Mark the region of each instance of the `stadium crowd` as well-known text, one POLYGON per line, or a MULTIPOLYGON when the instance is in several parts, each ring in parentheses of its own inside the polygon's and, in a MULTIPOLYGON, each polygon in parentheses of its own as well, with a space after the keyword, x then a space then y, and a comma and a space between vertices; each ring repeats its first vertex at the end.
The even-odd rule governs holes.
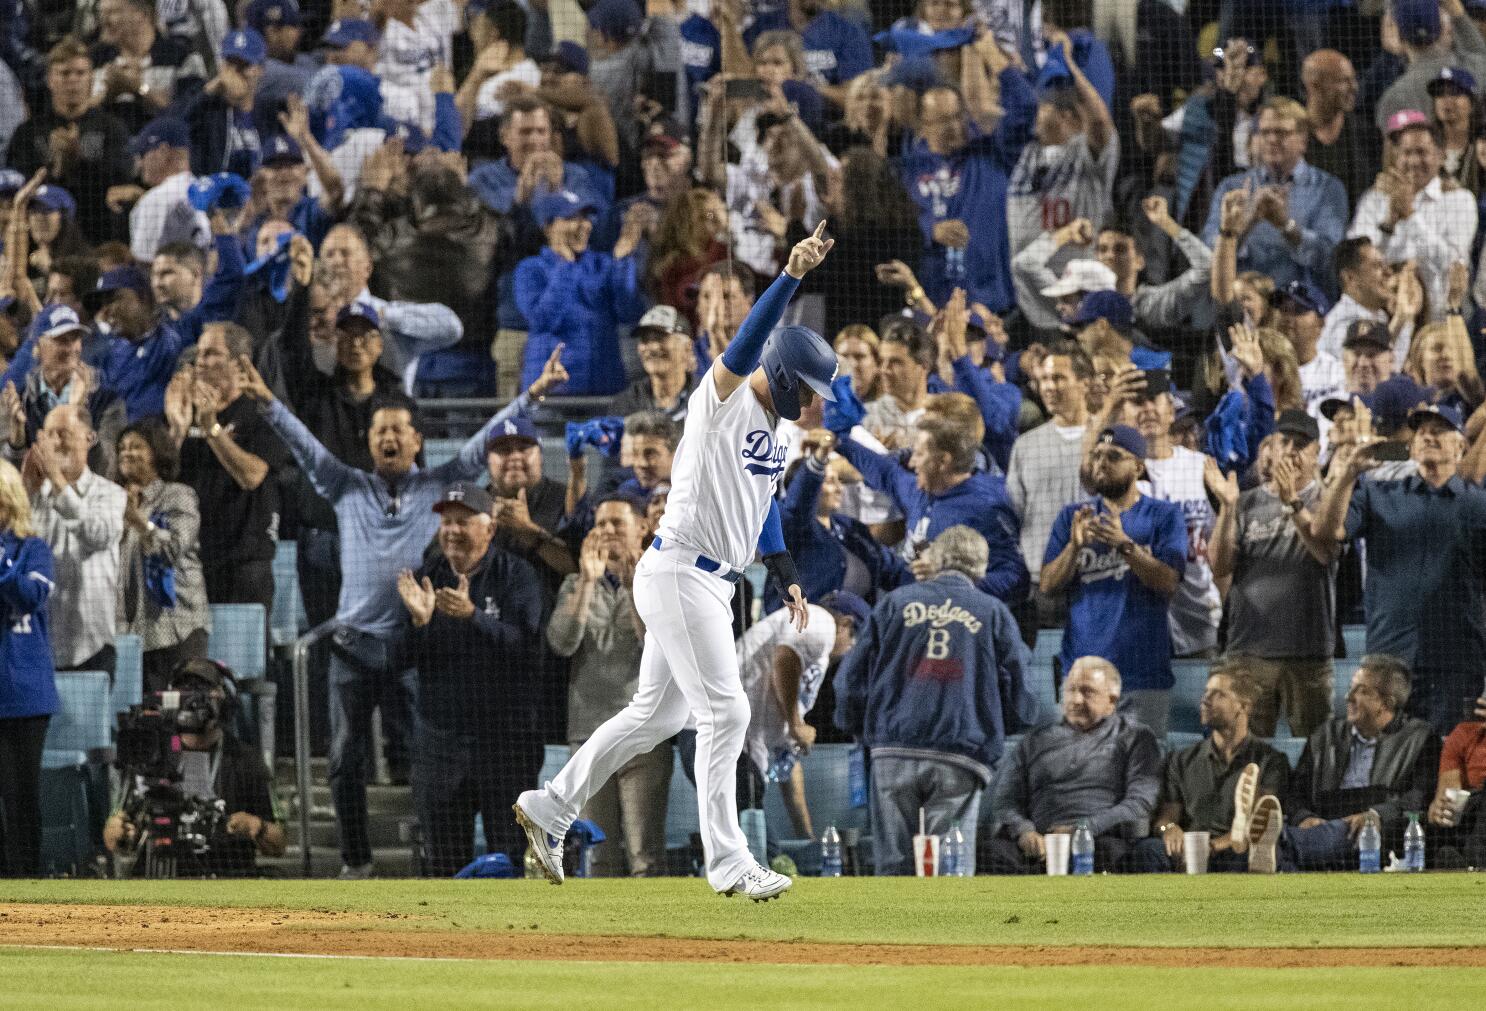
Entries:
MULTIPOLYGON (((776 593, 739 582, 736 635, 752 722, 739 764, 740 806, 781 789, 795 836, 815 836, 798 757, 831 739, 865 746, 877 873, 912 873, 914 824, 971 829, 982 873, 1040 872, 1048 834, 1088 821, 1101 870, 1180 869, 1186 831, 1211 831, 1214 869, 1355 869, 1356 836, 1372 821, 1400 852, 1409 811, 1424 817, 1434 866, 1486 866, 1486 391, 1477 366, 1486 350, 1486 3, 1460 0, 146 0, 6 0, 0 7, 0 351, 5 460, 0 468, 0 875, 41 868, 39 775, 58 671, 116 671, 115 636, 139 636, 148 692, 208 655, 212 604, 274 604, 276 543, 293 540, 308 624, 336 623, 316 680, 344 878, 375 873, 366 788, 378 757, 412 787, 427 874, 450 875, 472 860, 477 813, 487 847, 521 865, 525 842, 508 809, 539 776, 547 743, 580 744, 633 694, 644 632, 628 587, 663 509, 690 396, 797 242, 825 221, 836 245, 785 317, 823 332, 840 356, 837 403, 815 406, 743 455, 779 462, 784 534, 813 610, 808 631, 794 634, 776 593), (1175 659, 1211 661, 1196 744, 1168 741, 1175 659), (434 461, 431 407, 476 398, 500 409, 434 461), (1366 656, 1351 664, 1344 712, 1332 712, 1344 626, 1366 623, 1366 656), (1296 766, 1270 743, 1281 725, 1306 744, 1296 766), (1028 648, 1059 629, 1062 652, 1043 669, 1028 648), (1036 678, 1058 683, 1059 711, 1037 703, 1036 678)), ((584 812, 608 834, 595 874, 663 874, 672 743, 629 762, 584 812)), ((247 864, 285 848, 256 766, 214 789, 246 800, 226 824, 247 864)))

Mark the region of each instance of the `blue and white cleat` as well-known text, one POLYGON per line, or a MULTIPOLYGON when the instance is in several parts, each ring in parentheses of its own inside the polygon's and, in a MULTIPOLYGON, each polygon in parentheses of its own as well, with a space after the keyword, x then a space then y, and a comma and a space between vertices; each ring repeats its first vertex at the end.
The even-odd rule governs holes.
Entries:
POLYGON ((536 791, 524 791, 512 807, 518 823, 524 831, 530 846, 537 857, 544 875, 552 884, 559 885, 564 882, 563 857, 563 841, 553 836, 529 814, 523 805, 536 791))

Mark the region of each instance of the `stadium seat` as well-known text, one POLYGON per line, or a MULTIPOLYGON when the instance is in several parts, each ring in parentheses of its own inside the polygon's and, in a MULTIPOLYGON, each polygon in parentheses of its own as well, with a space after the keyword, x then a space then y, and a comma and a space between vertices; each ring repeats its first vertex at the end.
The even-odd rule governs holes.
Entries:
MULTIPOLYGON (((866 808, 852 808, 850 801, 849 758, 853 744, 825 744, 815 748, 800 761, 804 771, 806 800, 811 816, 812 826, 819 835, 829 825, 835 825, 839 831, 849 828, 866 829, 868 820, 866 808)), ((769 784, 765 797, 765 811, 771 836, 780 839, 789 839, 795 834, 783 801, 782 792, 775 784, 769 784)))
POLYGON ((265 613, 261 604, 211 605, 212 628, 208 644, 208 655, 229 667, 240 682, 263 677, 266 669, 265 642, 265 613))
POLYGON ((1332 716, 1345 715, 1346 696, 1350 688, 1351 679, 1360 666, 1360 653, 1359 656, 1336 660, 1334 664, 1333 694, 1332 701, 1332 716))
POLYGON ((52 769, 74 766, 106 755, 111 747, 114 713, 107 673, 98 671, 62 671, 55 674, 55 682, 59 698, 59 708, 48 723, 43 755, 43 766, 52 769))
POLYGON ((1171 754, 1201 742, 1206 737, 1203 733, 1181 732, 1168 732, 1165 739, 1164 746, 1165 754, 1171 754))
POLYGON ((430 468, 439 466, 455 458, 459 450, 467 440, 455 438, 438 438, 425 440, 424 445, 425 465, 430 468))
POLYGON ((1055 662, 1062 649, 1063 630, 1059 629, 1040 629, 1038 633, 1027 678, 1027 687, 1039 704, 1042 719, 1047 719, 1057 712, 1058 706, 1055 662))
POLYGON ((1200 733, 1202 729, 1198 711, 1201 698, 1204 692, 1211 665, 1208 660, 1176 659, 1171 662, 1175 681, 1171 694, 1170 714, 1168 730, 1180 733, 1200 733))
POLYGON ((277 648, 291 645, 309 625, 300 593, 297 566, 297 543, 291 540, 277 542, 272 568, 275 589, 270 624, 272 645, 277 648))
POLYGON ((41 841, 42 875, 47 876, 76 876, 90 863, 93 854, 90 836, 87 767, 80 764, 67 764, 54 768, 43 768, 40 778, 40 788, 42 837, 41 841))
POLYGON ((1346 650, 1347 658, 1354 660, 1360 659, 1366 653, 1366 628, 1362 625, 1344 625, 1342 629, 1342 635, 1346 650))
POLYGON ((123 634, 115 637, 116 662, 112 701, 113 712, 123 712, 142 701, 143 694, 142 673, 142 643, 138 636, 131 634, 123 634))
POLYGON ((1293 771, 1296 766, 1307 742, 1305 738, 1291 736, 1287 737, 1275 736, 1269 743, 1286 756, 1293 771))

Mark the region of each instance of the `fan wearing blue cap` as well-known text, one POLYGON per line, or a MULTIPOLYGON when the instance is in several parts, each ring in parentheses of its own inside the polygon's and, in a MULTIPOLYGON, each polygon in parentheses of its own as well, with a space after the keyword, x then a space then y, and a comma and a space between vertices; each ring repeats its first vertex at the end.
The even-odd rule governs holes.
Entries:
MULTIPOLYGON (((130 141, 129 152, 136 160, 137 173, 146 190, 138 199, 130 213, 129 222, 130 247, 136 261, 143 263, 150 262, 162 241, 164 231, 173 208, 188 201, 188 191, 193 180, 190 161, 191 144, 189 127, 184 120, 172 115, 163 116, 149 122, 130 141)), ((116 205, 112 195, 109 203, 116 205)))
POLYGON ((572 395, 608 395, 620 392, 625 386, 625 373, 620 355, 617 326, 637 323, 645 308, 634 252, 641 236, 637 229, 626 226, 611 255, 588 248, 596 206, 572 190, 562 190, 538 195, 530 207, 547 240, 542 252, 519 263, 514 274, 515 300, 530 327, 522 367, 523 384, 533 380, 555 348, 564 344, 563 361, 571 377, 563 392, 572 395))
POLYGON ((229 172, 250 179, 261 159, 262 143, 258 125, 261 118, 256 102, 267 56, 267 46, 263 37, 254 28, 243 28, 228 33, 221 44, 218 72, 191 102, 184 114, 193 139, 192 170, 197 176, 218 172, 229 172))
POLYGON ((92 292, 83 293, 84 306, 93 314, 96 329, 109 339, 100 370, 100 386, 124 401, 128 421, 164 414, 164 390, 173 376, 178 358, 187 343, 177 328, 164 314, 155 312, 149 276, 133 264, 104 271, 92 292))
POLYGON ((1041 571, 1041 591, 1046 594, 1066 593, 1070 604, 1060 663, 1068 671, 1080 657, 1100 657, 1115 666, 1123 682, 1118 706, 1164 738, 1169 709, 1168 697, 1174 681, 1171 665, 1170 600, 1178 589, 1188 556, 1188 531, 1180 506, 1143 494, 1138 483, 1148 451, 1146 441, 1136 429, 1116 424, 1101 431, 1088 455, 1085 483, 1095 498, 1063 507, 1053 525, 1041 571))
POLYGON ((371 21, 359 18, 342 18, 331 22, 322 38, 321 43, 328 64, 353 66, 369 72, 374 72, 377 57, 377 47, 381 36, 371 21))
POLYGON ((258 88, 258 104, 271 117, 287 102, 290 95, 300 95, 319 66, 318 62, 311 54, 301 51, 303 19, 299 4, 292 0, 251 0, 244 12, 244 25, 263 37, 266 49, 262 78, 258 88))
POLYGON ((1465 156, 1472 150, 1476 136, 1477 105, 1480 94, 1477 79, 1467 68, 1447 66, 1441 69, 1426 88, 1431 100, 1430 111, 1438 125, 1450 175, 1463 185, 1474 190, 1480 173, 1479 160, 1465 156))
MULTIPOLYGON (((1309 410, 1327 397, 1341 392, 1345 385, 1345 376, 1339 356, 1321 348, 1331 306, 1325 294, 1314 286, 1302 281, 1295 281, 1271 293, 1270 301, 1278 326, 1294 347, 1305 407, 1309 410)), ((1342 251, 1352 239, 1339 245, 1335 258, 1339 264, 1347 254, 1342 251)), ((1369 245, 1368 250, 1376 255, 1369 245)))

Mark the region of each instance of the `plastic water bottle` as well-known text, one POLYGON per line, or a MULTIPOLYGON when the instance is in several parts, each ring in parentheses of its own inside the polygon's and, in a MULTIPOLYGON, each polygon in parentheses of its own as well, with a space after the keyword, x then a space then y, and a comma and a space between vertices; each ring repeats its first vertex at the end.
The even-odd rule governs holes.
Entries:
POLYGON ((779 783, 789 781, 794 767, 798 760, 800 753, 799 745, 781 746, 776 752, 770 764, 766 777, 769 782, 779 783))
POLYGON ((1358 835, 1359 869, 1361 873, 1379 873, 1381 869, 1381 838, 1376 818, 1369 812, 1358 835))
POLYGON ((1418 812, 1408 812, 1409 823, 1405 833, 1404 842, 1405 870, 1409 872, 1422 872, 1425 868, 1425 837, 1418 812))
POLYGON ((970 877, 970 863, 967 852, 967 841, 957 821, 941 841, 941 876, 970 877))
POLYGON ((1087 819, 1080 819, 1077 824, 1070 843, 1070 874, 1076 876, 1089 876, 1093 874, 1094 864, 1094 838, 1087 819))
POLYGON ((821 840, 822 861, 821 872, 821 877, 841 877, 843 873, 843 860, 841 843, 839 833, 834 825, 829 825, 823 834, 821 840))

